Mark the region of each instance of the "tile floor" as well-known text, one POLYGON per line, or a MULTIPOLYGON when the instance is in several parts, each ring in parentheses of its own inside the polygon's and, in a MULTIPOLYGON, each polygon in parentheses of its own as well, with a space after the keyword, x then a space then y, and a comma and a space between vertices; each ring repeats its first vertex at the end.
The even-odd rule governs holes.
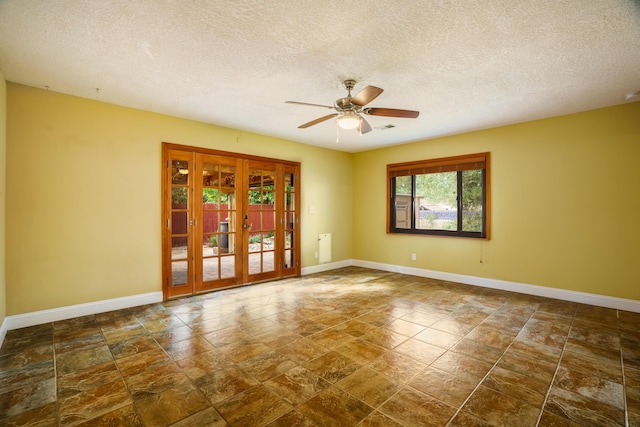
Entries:
POLYGON ((174 301, 67 320, 8 332, 0 353, 0 425, 67 426, 439 426, 640 426, 640 314, 632 313, 361 268, 351 267, 320 274, 228 290, 174 301))

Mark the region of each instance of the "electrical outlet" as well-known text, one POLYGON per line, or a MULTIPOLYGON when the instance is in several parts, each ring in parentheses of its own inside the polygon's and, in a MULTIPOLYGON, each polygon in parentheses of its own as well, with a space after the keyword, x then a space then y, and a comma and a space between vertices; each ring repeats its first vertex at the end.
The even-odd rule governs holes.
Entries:
POLYGON ((318 252, 316 251, 314 255, 314 259, 315 257, 317 260, 318 256, 318 252))
POLYGON ((411 260, 414 261, 418 258, 417 257, 415 253, 412 253, 411 256, 411 260))

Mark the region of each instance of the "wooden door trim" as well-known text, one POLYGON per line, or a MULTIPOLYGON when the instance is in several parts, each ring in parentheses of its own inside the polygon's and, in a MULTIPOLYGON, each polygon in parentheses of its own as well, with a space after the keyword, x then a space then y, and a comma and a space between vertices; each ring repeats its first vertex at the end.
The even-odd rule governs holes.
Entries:
MULTIPOLYGON (((282 171, 293 169, 295 177, 295 200, 296 226, 294 230, 294 253, 295 265, 287 269, 281 268, 284 255, 284 244, 278 245, 281 249, 274 253, 276 267, 274 277, 265 279, 270 280, 285 277, 299 276, 301 272, 300 226, 299 222, 300 208, 300 162, 294 161, 198 147, 162 142, 162 164, 169 162, 171 152, 176 151, 191 154, 189 177, 194 176, 193 169, 197 153, 207 155, 238 159, 238 163, 262 162, 277 166, 276 180, 282 180, 282 171)), ((162 247, 162 282, 163 298, 166 302, 169 298, 184 296, 184 294, 175 294, 171 292, 168 281, 171 276, 171 254, 170 250, 171 228, 167 226, 167 222, 171 217, 171 190, 170 173, 164 165, 162 171, 162 202, 161 225, 162 247)), ((248 281, 248 267, 241 275, 237 269, 241 269, 247 255, 244 251, 245 243, 244 238, 238 249, 242 262, 236 264, 236 276, 241 283, 233 284, 229 286, 221 283, 221 286, 197 292, 193 279, 194 271, 194 262, 189 273, 192 289, 191 294, 195 294, 261 282, 266 280, 248 281)), ((284 209, 279 210, 277 206, 284 208, 284 203, 277 202, 283 197, 276 197, 276 216, 284 215, 284 209)), ((277 217, 276 229, 280 229, 277 236, 284 233, 282 223, 277 217)), ((197 213, 194 206, 190 206, 190 214, 193 219, 197 213)), ((237 189, 237 195, 244 187, 243 182, 237 182, 243 186, 237 189)), ((196 186, 191 182, 189 186, 193 190, 196 186)), ((244 176, 238 176, 239 180, 244 181, 244 176)), ((194 200, 192 193, 191 201, 192 205, 194 200)), ((201 223, 202 217, 196 222, 201 223)), ((243 170, 247 167, 243 166, 243 170)), ((195 250, 194 246, 191 250, 195 250)))
POLYGON ((271 163, 278 163, 295 166, 300 166, 300 162, 282 159, 259 156, 241 153, 232 152, 195 146, 189 146, 166 142, 162 142, 163 149, 168 149, 193 152, 198 153, 245 159, 253 161, 261 161, 271 163))

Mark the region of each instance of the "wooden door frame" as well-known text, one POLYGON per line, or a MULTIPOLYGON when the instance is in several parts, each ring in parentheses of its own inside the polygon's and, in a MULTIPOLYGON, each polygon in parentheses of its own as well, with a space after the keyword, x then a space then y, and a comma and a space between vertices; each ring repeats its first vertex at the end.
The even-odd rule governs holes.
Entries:
MULTIPOLYGON (((296 215, 296 223, 293 234, 294 240, 293 245, 295 264, 286 269, 282 268, 277 269, 279 273, 274 279, 301 275, 300 248, 300 162, 257 156, 199 147, 182 145, 162 141, 162 189, 161 193, 162 201, 161 205, 162 277, 163 298, 165 301, 173 297, 179 297, 188 295, 171 295, 170 283, 171 269, 171 227, 169 226, 171 217, 171 185, 167 171, 169 167, 169 152, 176 151, 191 153, 192 159, 191 163, 195 160, 197 153, 208 155, 220 156, 244 160, 271 163, 277 165, 278 173, 295 171, 295 197, 294 208, 296 215)), ((281 194, 276 196, 276 221, 283 224, 285 214, 283 197, 281 194)), ((277 239, 280 239, 279 251, 274 252, 274 263, 281 263, 284 256, 284 247, 281 236, 277 232, 277 239)), ((239 279, 241 283, 229 287, 246 285, 254 282, 245 282, 247 275, 246 269, 239 279)), ((189 210, 192 218, 195 214, 193 206, 189 210)), ((246 254, 242 254, 242 263, 245 263, 246 254)), ((195 188, 194 183, 190 181, 189 188, 195 188)), ((192 283, 193 290, 190 295, 194 295, 195 283, 192 283)), ((241 250, 246 244, 244 237, 241 250)), ((238 195, 243 189, 237 189, 238 195)), ((194 166, 190 164, 190 169, 194 166)))

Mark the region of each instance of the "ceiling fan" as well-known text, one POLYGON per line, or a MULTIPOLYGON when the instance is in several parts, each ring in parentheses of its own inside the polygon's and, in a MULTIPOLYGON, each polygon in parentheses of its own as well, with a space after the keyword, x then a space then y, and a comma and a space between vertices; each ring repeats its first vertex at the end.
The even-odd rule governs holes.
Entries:
POLYGON ((364 107, 382 93, 383 89, 373 86, 367 86, 354 96, 351 96, 351 90, 355 87, 356 81, 352 79, 347 79, 343 83, 348 92, 346 97, 337 99, 333 106, 292 101, 285 101, 286 103, 320 107, 332 109, 336 112, 311 121, 298 126, 298 128, 307 128, 337 116, 337 125, 344 129, 358 129, 361 135, 372 131, 371 126, 361 114, 376 116, 396 117, 405 118, 415 118, 419 116, 419 111, 387 108, 380 108, 364 107))

